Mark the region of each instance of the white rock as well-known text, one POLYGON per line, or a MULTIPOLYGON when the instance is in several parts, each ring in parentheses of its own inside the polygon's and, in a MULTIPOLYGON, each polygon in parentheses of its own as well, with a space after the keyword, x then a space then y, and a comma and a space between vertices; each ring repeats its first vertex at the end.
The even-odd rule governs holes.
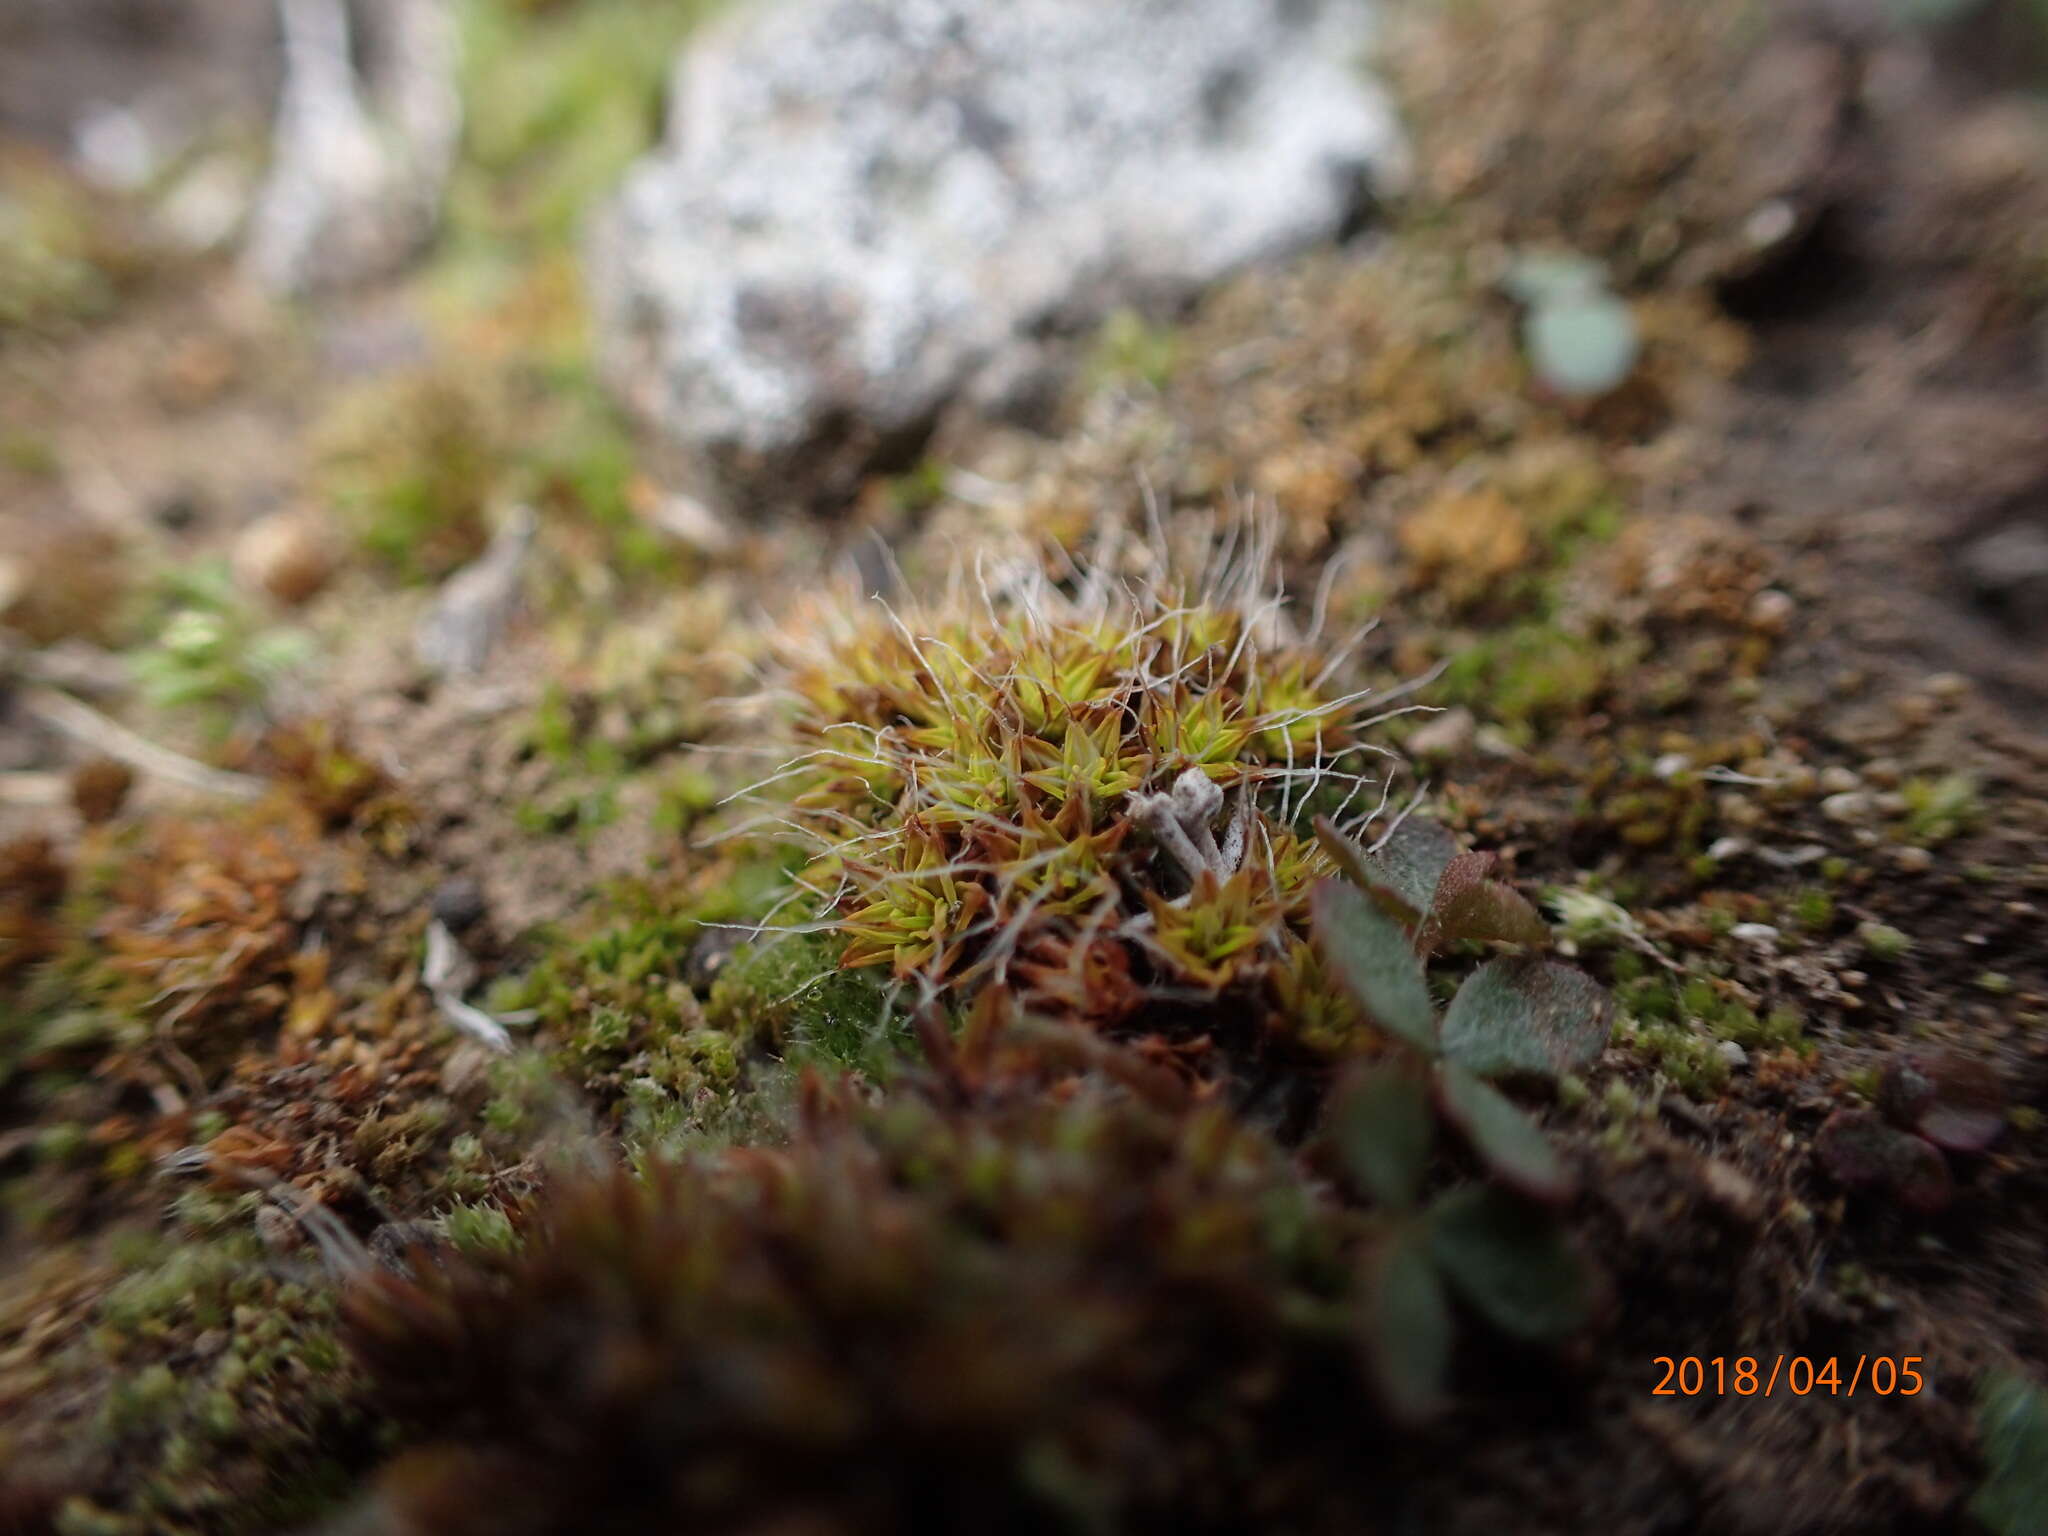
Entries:
POLYGON ((1083 329, 1117 306, 1171 304, 1236 269, 1332 237, 1359 208, 1367 181, 1399 177, 1393 116, 1360 70, 1372 10, 1361 0, 785 0, 738 10, 692 42, 677 69, 666 145, 636 168, 598 222, 591 243, 592 288, 607 376, 632 409, 682 450, 699 492, 744 505, 801 471, 800 494, 835 493, 884 453, 911 451, 938 411, 1047 335, 1083 329))

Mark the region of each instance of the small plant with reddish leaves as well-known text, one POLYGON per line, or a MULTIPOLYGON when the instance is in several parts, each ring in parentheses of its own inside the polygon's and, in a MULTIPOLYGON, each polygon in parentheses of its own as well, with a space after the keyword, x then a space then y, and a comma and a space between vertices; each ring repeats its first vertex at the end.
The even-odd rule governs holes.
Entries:
POLYGON ((1945 1049, 1914 1047, 1889 1059, 1879 1078, 1875 1108, 1838 1109, 1822 1127, 1815 1141, 1816 1153, 1830 1173, 1846 1187, 1887 1196, 1905 1209, 1921 1215, 1937 1215, 1952 1203, 1955 1185, 1948 1154, 1967 1156, 1983 1152, 1998 1138, 2005 1124, 2006 1093, 1998 1072, 1983 1060, 1945 1049))

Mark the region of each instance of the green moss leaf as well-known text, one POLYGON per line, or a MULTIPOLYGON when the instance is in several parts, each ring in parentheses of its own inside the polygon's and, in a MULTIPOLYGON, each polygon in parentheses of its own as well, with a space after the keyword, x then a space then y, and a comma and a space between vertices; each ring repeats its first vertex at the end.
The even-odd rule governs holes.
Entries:
POLYGON ((1471 1185, 1448 1195, 1430 1211, 1431 1249, 1438 1264, 1458 1293, 1490 1322, 1513 1337, 1535 1341, 1557 1340, 1583 1326, 1591 1311, 1592 1283, 1586 1263, 1572 1247, 1552 1214, 1499 1189, 1471 1185))
POLYGON ((1989 1374, 1979 1389, 1977 1425, 1987 1471, 1986 1479, 1969 1507, 1972 1514, 1998 1536, 2039 1536, 2048 1530, 2048 1392, 2025 1377, 2008 1371, 1989 1374))
POLYGON ((1453 1321, 1431 1244, 1431 1227, 1418 1222, 1395 1235, 1368 1260, 1364 1339, 1367 1364, 1390 1413, 1404 1422, 1419 1422, 1441 1410, 1453 1336, 1453 1321))
POLYGON ((1479 1076, 1526 1075, 1555 1077, 1584 1068, 1599 1056, 1611 1030, 1611 1006, 1607 992, 1589 976, 1573 968, 1532 957, 1518 956, 1489 961, 1468 978, 1447 1010, 1441 1033, 1444 1053, 1479 1076))
POLYGON ((1330 967, 1374 1024, 1427 1054, 1436 1054, 1434 1009, 1426 985, 1422 966, 1401 927, 1358 888, 1332 881, 1318 886, 1312 902, 1316 938, 1330 967))
POLYGON ((1572 1176, 1538 1126, 1505 1096, 1454 1062, 1445 1062, 1439 1070, 1437 1082, 1440 1107, 1471 1143, 1474 1150, 1494 1173, 1513 1188, 1537 1200, 1560 1201, 1569 1197, 1573 1188, 1572 1176))
POLYGON ((1398 1209, 1412 1207, 1419 1193, 1433 1139, 1433 1122, 1425 1084, 1416 1072, 1389 1061, 1354 1070, 1338 1088, 1329 1113, 1329 1131, 1346 1173, 1359 1192, 1384 1205, 1398 1209))

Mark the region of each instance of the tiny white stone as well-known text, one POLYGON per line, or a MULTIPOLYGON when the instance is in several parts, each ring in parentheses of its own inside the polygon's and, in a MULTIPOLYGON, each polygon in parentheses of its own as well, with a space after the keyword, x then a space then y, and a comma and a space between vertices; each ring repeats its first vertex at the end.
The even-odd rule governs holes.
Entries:
POLYGON ((1488 756, 1505 759, 1518 759, 1523 755, 1521 750, 1501 727, 1489 725, 1481 728, 1475 734, 1475 746, 1488 756))
POLYGON ((1763 947, 1775 947, 1780 935, 1779 929, 1772 925, 1761 923, 1742 923, 1734 926, 1730 931, 1730 936, 1742 942, 1754 944, 1763 947))
POLYGON ((1788 594, 1778 589, 1766 589, 1756 593, 1749 603, 1747 617, 1752 627, 1768 634, 1781 633, 1787 628, 1796 609, 1796 601, 1788 594))
POLYGON ((1469 709, 1459 706, 1448 709, 1414 731, 1408 741, 1409 751, 1418 756, 1457 755, 1470 747, 1476 738, 1477 728, 1475 717, 1469 709))
POLYGON ((1792 203, 1786 198, 1773 198, 1758 206, 1743 223, 1743 235, 1753 251, 1763 251, 1781 243, 1793 234, 1798 224, 1797 212, 1792 203))
POLYGON ((1845 824, 1860 822, 1868 819, 1874 810, 1872 796, 1862 792, 1852 790, 1832 794, 1822 801, 1821 811, 1828 819, 1845 824))

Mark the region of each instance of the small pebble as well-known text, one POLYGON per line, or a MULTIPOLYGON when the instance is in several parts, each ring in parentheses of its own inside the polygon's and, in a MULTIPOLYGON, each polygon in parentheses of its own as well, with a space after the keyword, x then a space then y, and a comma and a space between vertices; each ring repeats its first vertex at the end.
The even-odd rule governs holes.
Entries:
POLYGON ((258 519, 238 534, 229 557, 236 577, 246 589, 261 592, 283 605, 296 606, 309 600, 331 581, 338 566, 338 550, 324 521, 308 509, 287 509, 258 519))
POLYGON ((1819 787, 1827 794, 1841 794, 1862 788, 1862 780, 1857 773, 1841 765, 1828 765, 1819 775, 1819 787))
POLYGON ((1710 858, 1718 862, 1723 862, 1740 856, 1748 851, 1751 845, 1747 839, 1734 836, 1723 836, 1715 841, 1707 851, 1710 858))
POLYGON ((1807 764, 1794 762, 1784 766, 1777 774, 1779 788, 1788 795, 1804 796, 1812 793, 1817 786, 1817 776, 1807 764))
POLYGON ((1739 1070, 1747 1065, 1747 1052, 1738 1042, 1731 1040, 1722 1040, 1717 1043, 1716 1050, 1723 1061, 1732 1069, 1739 1070))
POLYGON ((441 1092, 458 1102, 469 1100, 473 1094, 479 1101, 487 1091, 491 1067, 500 1057, 475 1040, 463 1039, 450 1053, 439 1075, 441 1092))
POLYGON ((1719 1203, 1742 1219, 1753 1221, 1760 1220, 1765 1211, 1764 1197, 1754 1182, 1733 1165, 1716 1158, 1708 1158, 1701 1167, 1703 1185, 1709 1194, 1719 1203))
POLYGON ((736 951, 748 942, 749 934, 742 928, 714 928, 705 929, 691 950, 684 964, 684 981, 697 993, 707 995, 713 982, 736 951))
POLYGON ((1477 722, 1471 711, 1461 706, 1449 709, 1432 718, 1412 733, 1408 744, 1412 753, 1419 756, 1455 756, 1470 748, 1477 735, 1477 722))
POLYGON ((1755 594, 1748 606, 1747 616, 1750 626, 1761 633, 1773 635, 1783 634, 1789 626, 1798 605, 1789 594, 1777 589, 1765 589, 1755 594))
POLYGON ((487 902, 481 886, 473 877, 459 876, 442 883, 432 896, 431 914, 452 932, 462 932, 480 920, 487 912, 487 902))
POLYGON ((367 1246, 371 1258, 384 1270, 405 1279, 416 1280, 419 1260, 443 1267, 452 1250, 440 1227, 431 1221, 390 1221, 382 1224, 371 1233, 367 1246))
POLYGON ((285 1211, 275 1205, 267 1203, 258 1207, 254 1214, 254 1224, 258 1238, 270 1253, 281 1255, 293 1253, 304 1245, 304 1234, 298 1223, 285 1211))
POLYGON ((1875 810, 1871 795, 1856 791, 1833 793, 1821 802, 1822 813, 1831 820, 1845 824, 1867 821, 1875 810))
POLYGON ((1498 726, 1489 725, 1475 733, 1475 746, 1482 752, 1489 756, 1511 760, 1518 759, 1523 755, 1520 747, 1498 726))
POLYGON ((203 510, 196 495, 188 489, 178 489, 168 494, 152 508, 152 514, 158 525, 171 532, 185 532, 202 520, 203 510))
POLYGON ((1903 846, 1894 850, 1893 859, 1900 869, 1910 873, 1920 873, 1930 869, 1934 858, 1927 848, 1916 846, 1903 846))
POLYGON ((1775 947, 1780 936, 1780 930, 1773 925, 1753 922, 1737 924, 1729 930, 1730 936, 1742 942, 1754 944, 1764 947, 1775 947))
POLYGON ((1764 810, 1752 796, 1737 791, 1729 790, 1717 797, 1717 809, 1720 819, 1731 826, 1746 828, 1755 828, 1761 826, 1766 818, 1764 810))
POLYGON ((1888 790, 1897 788, 1904 776, 1902 767, 1896 759, 1886 757, 1874 759, 1864 765, 1862 772, 1863 778, 1869 783, 1880 789, 1888 790))
POLYGON ((71 773, 70 788, 74 807, 88 824, 100 824, 110 820, 119 813, 134 782, 134 772, 124 763, 108 757, 97 757, 81 764, 71 773))
POLYGON ((1661 780, 1670 780, 1689 770, 1691 766, 1691 757, 1683 752, 1671 752, 1662 755, 1655 760, 1652 771, 1655 777, 1661 780))
POLYGON ((1927 694, 1937 699, 1954 700, 1969 694, 1972 685, 1968 678, 1956 672, 1945 672, 1931 675, 1924 680, 1922 687, 1927 694))

